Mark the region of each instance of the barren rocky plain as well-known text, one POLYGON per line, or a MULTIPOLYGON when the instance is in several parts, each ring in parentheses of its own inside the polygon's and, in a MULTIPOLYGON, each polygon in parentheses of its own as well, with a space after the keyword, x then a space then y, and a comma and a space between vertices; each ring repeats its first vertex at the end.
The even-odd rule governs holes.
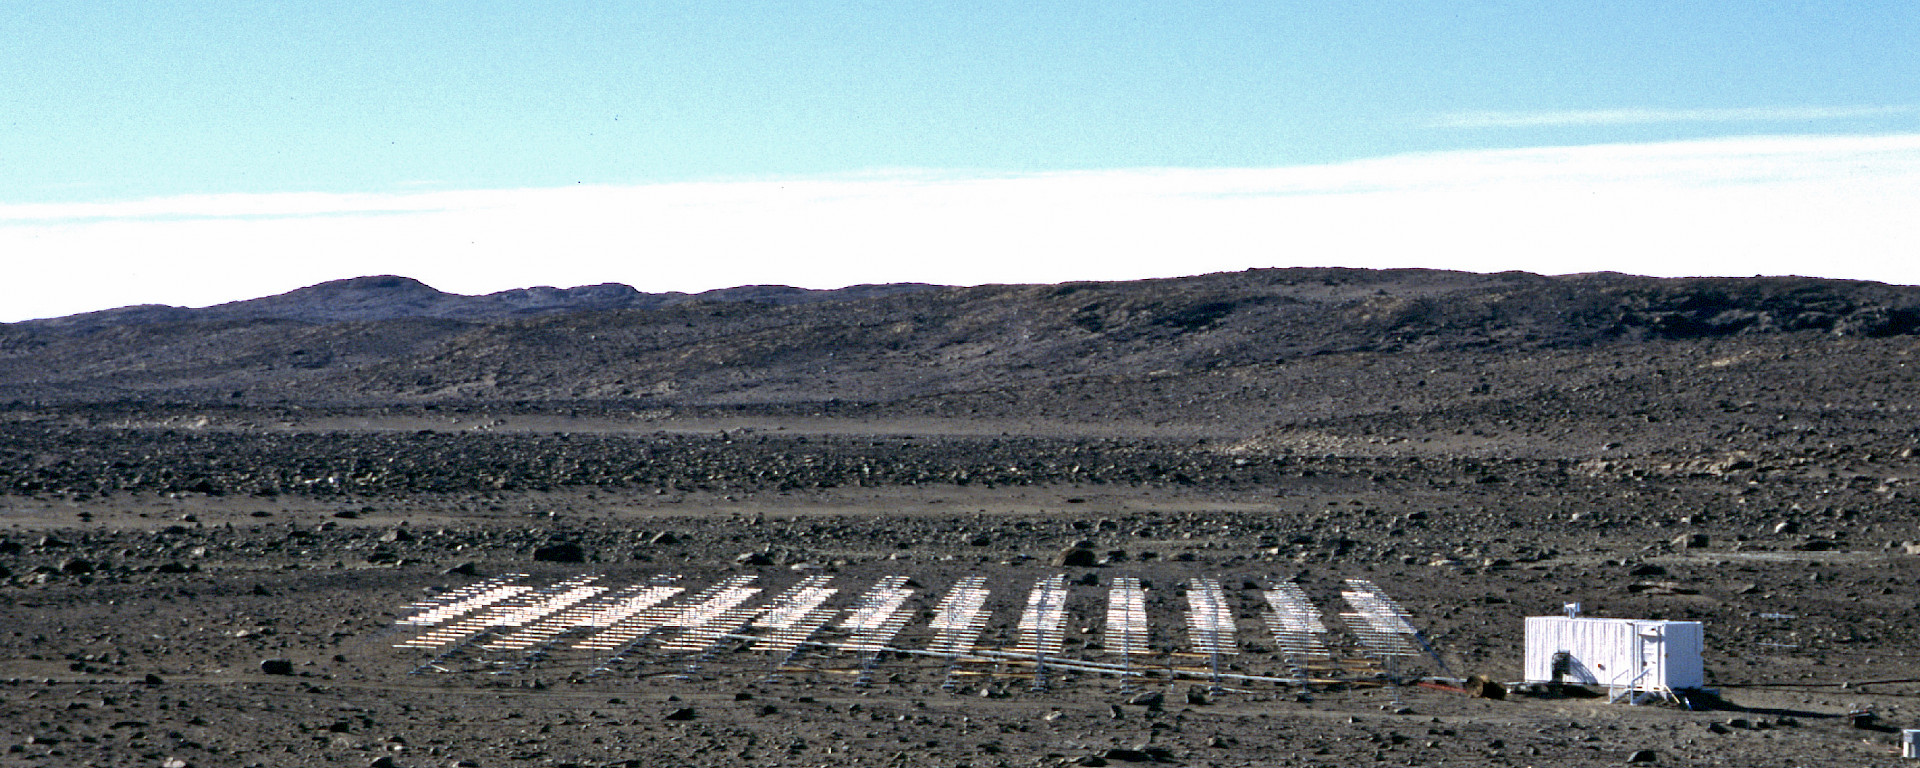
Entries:
POLYGON ((644 294, 616 285, 458 297, 401 277, 360 278, 207 309, 140 307, 0 326, 0 766, 805 766, 1898 765, 1898 728, 1920 727, 1920 467, 1914 359, 1920 348, 1920 288, 1786 278, 1702 279, 1297 269, 1141 282, 989 287, 868 286, 833 292, 751 287, 691 296, 644 294), (1703 621, 1708 694, 1644 707, 1518 687, 1500 700, 1415 683, 1421 677, 1521 680, 1522 620, 1579 601, 1588 615, 1703 621), (685 589, 660 605, 680 611, 732 576, 763 590, 708 624, 662 620, 615 651, 579 647, 603 627, 540 621, 660 585, 685 589), (1350 578, 1368 579, 1401 604, 1439 656, 1380 659, 1338 614, 1350 578), (1335 657, 1303 688, 1266 622, 1265 589, 1290 582, 1324 612, 1335 657), (827 622, 790 656, 768 651, 761 607, 819 578, 834 592, 814 615, 827 622), (987 591, 972 659, 928 655, 945 597, 971 576, 987 591), (1067 587, 1059 652, 1038 666, 1020 653, 1029 591, 1056 574, 1067 587), (1233 623, 1217 681, 1186 622, 1193 579, 1217 580, 1233 623), (445 643, 405 619, 502 579, 533 588, 517 625, 501 610, 449 611, 445 643), (846 612, 891 575, 907 593, 883 650, 862 653, 846 612), (1107 594, 1127 577, 1146 586, 1145 653, 1115 654, 1107 594))

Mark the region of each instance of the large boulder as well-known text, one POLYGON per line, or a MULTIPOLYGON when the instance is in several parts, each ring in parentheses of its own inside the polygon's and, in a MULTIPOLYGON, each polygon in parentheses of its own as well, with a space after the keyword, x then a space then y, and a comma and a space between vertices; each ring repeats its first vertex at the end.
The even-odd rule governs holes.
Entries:
POLYGON ((580 545, 570 542, 560 542, 536 549, 533 554, 533 560, 542 562, 581 563, 585 561, 585 552, 580 545))
POLYGON ((1053 559, 1053 565, 1057 567, 1095 567, 1098 563, 1098 557, 1092 549, 1075 546, 1062 551, 1053 559))

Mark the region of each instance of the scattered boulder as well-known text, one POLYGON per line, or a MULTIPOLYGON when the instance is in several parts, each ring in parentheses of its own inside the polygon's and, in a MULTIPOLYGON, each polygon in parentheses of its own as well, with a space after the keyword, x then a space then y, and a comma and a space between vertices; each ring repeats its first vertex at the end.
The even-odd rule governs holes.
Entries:
POLYGON ((1065 549, 1055 557, 1052 564, 1057 567, 1096 567, 1098 563, 1098 557, 1092 549, 1075 546, 1065 549))
POLYGON ((533 556, 534 561, 566 563, 581 563, 585 561, 585 551, 579 544, 570 542, 559 542, 535 549, 533 556))

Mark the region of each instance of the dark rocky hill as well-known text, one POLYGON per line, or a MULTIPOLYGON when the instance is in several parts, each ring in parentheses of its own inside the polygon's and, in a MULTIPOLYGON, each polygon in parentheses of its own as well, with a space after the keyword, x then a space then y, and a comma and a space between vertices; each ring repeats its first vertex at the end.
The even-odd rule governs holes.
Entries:
POLYGON ((693 301, 720 302, 750 302, 775 306, 827 301, 839 301, 932 289, 938 287, 920 284, 861 285, 832 290, 813 290, 783 286, 743 286, 691 294, 678 292, 644 293, 623 284, 611 283, 570 288, 538 287, 516 289, 481 295, 446 294, 415 279, 388 275, 335 280, 277 295, 196 309, 161 305, 142 305, 20 323, 16 327, 83 333, 119 326, 229 320, 289 320, 307 323, 323 323, 424 318, 483 321, 600 310, 662 308, 693 301))
POLYGON ((449 295, 403 277, 369 277, 323 284, 277 296, 200 309, 138 307, 0 327, 0 401, 87 402, 127 400, 358 403, 627 400, 676 405, 772 405, 829 401, 869 404, 972 397, 1009 390, 1052 392, 1138 379, 1194 389, 1171 379, 1223 371, 1268 381, 1272 367, 1345 354, 1404 361, 1419 355, 1498 356, 1557 350, 1623 350, 1633 345, 1769 339, 1834 340, 1901 338, 1920 333, 1920 289, 1865 283, 1789 278, 1663 280, 1610 274, 1546 277, 1519 272, 1488 275, 1418 270, 1288 269, 1133 282, 972 287, 868 286, 821 292, 775 287, 738 288, 699 294, 643 294, 623 285, 527 289, 480 296, 449 295))

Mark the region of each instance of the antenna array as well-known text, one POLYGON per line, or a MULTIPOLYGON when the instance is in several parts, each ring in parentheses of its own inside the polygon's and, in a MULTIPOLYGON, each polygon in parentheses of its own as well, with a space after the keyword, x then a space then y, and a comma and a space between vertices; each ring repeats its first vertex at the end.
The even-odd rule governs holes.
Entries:
POLYGON ((1148 628, 1145 607, 1145 590, 1137 577, 1118 577, 1113 580, 1108 596, 1107 617, 1103 639, 1107 651, 1122 656, 1122 692, 1132 692, 1134 685, 1132 670, 1133 657, 1148 654, 1148 628))
POLYGON ((1332 657, 1325 639, 1328 630, 1323 621, 1321 613, 1297 584, 1282 582, 1263 593, 1270 609, 1266 617, 1269 629, 1286 660, 1304 686, 1310 679, 1310 668, 1315 663, 1331 661, 1332 657))
POLYGON ((1136 680, 1156 674, 1208 679, 1217 691, 1224 679, 1292 684, 1373 684, 1384 662, 1386 683, 1399 686, 1392 662, 1426 655, 1440 661, 1402 608, 1369 580, 1351 579, 1345 583, 1343 623, 1367 653, 1352 657, 1352 646, 1334 642, 1321 613, 1298 584, 1281 582, 1266 588, 1264 618, 1286 665, 1286 678, 1223 672, 1223 658, 1237 654, 1235 607, 1217 579, 1196 576, 1185 585, 1188 650, 1153 663, 1145 585, 1138 577, 1114 576, 1108 589, 1102 639, 1105 652, 1121 657, 1110 664, 1064 656, 1070 592, 1064 573, 1039 578, 1029 590, 1010 646, 984 649, 978 646, 991 617, 986 577, 975 574, 958 579, 936 604, 925 650, 906 650, 893 644, 915 613, 907 607, 916 590, 906 575, 883 576, 844 610, 832 605, 841 592, 827 575, 805 576, 762 604, 755 601, 765 593, 755 575, 730 575, 686 598, 676 576, 659 575, 645 583, 613 588, 588 574, 542 586, 527 585, 522 574, 487 579, 406 606, 394 624, 417 632, 393 647, 429 651, 433 657, 412 671, 449 670, 446 661, 469 649, 499 674, 531 670, 539 663, 578 664, 592 675, 606 673, 645 644, 686 663, 685 675, 694 672, 730 642, 776 657, 772 675, 787 670, 803 648, 860 654, 856 685, 869 686, 877 661, 891 653, 945 660, 943 687, 953 689, 962 663, 1002 665, 981 674, 1005 674, 1005 665, 1033 664, 1032 691, 1046 690, 1050 671, 1069 670, 1121 677, 1123 692, 1130 692, 1136 680), (1178 666, 1177 657, 1206 657, 1207 669, 1178 666), (838 630, 838 638, 814 639, 830 626, 838 630), (1335 677, 1315 679, 1315 670, 1333 670, 1335 677), (572 653, 552 658, 563 647, 572 653))
POLYGON ((532 591, 532 587, 515 584, 518 580, 526 578, 526 574, 506 574, 443 593, 432 598, 416 602, 403 609, 406 614, 395 623, 404 626, 433 626, 453 618, 525 592, 532 591))
POLYGON ((775 598, 771 606, 758 618, 752 622, 752 627, 771 631, 754 641, 753 648, 758 651, 789 656, 830 620, 834 612, 823 607, 824 603, 840 590, 826 587, 832 577, 820 576, 809 576, 775 598))
POLYGON ((1032 690, 1038 691, 1046 689, 1045 663, 1048 657, 1061 655, 1064 643, 1066 614, 1065 605, 1068 592, 1063 573, 1040 579, 1030 591, 1026 608, 1023 612, 1017 627, 1018 637, 1013 654, 1033 657, 1035 668, 1032 690))
POLYGON ((1211 578, 1197 577, 1190 580, 1187 592, 1189 607, 1188 620, 1190 641, 1197 652, 1209 657, 1212 684, 1217 689, 1220 681, 1220 656, 1238 653, 1235 643, 1235 620, 1219 581, 1211 578))
POLYGON ((948 657, 949 661, 942 685, 944 689, 952 690, 956 684, 954 679, 960 659, 973 655, 975 645, 985 628, 989 615, 983 608, 991 592, 984 588, 985 577, 977 575, 969 575, 958 581, 940 601, 931 624, 934 635, 927 649, 930 654, 948 657))
POLYGON ((1383 656, 1417 657, 1423 655, 1433 660, 1439 670, 1450 675, 1447 666, 1419 631, 1412 625, 1410 617, 1402 607, 1372 582, 1364 579, 1348 579, 1341 596, 1354 610, 1364 628, 1347 619, 1348 614, 1343 614, 1343 620, 1366 643, 1383 656))
POLYGON ((881 653, 905 625, 910 616, 901 610, 905 602, 915 591, 905 587, 908 576, 888 576, 883 578, 864 594, 856 608, 850 610, 838 627, 851 633, 851 637, 840 645, 841 649, 862 653, 864 657, 857 686, 869 685, 872 671, 881 653))

